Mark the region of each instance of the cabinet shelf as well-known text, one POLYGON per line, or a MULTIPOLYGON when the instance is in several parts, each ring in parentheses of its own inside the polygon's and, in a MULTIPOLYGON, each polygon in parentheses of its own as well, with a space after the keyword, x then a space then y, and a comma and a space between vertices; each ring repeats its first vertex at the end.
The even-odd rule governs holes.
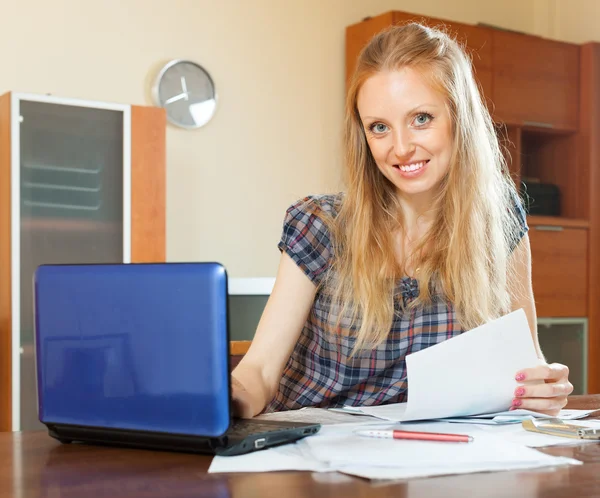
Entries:
POLYGON ((117 222, 86 220, 51 218, 41 218, 43 217, 29 218, 23 217, 21 220, 21 228, 24 228, 41 231, 64 232, 74 232, 78 233, 93 232, 93 233, 104 232, 113 233, 111 232, 122 230, 122 226, 117 222))
POLYGON ((578 219, 563 217, 544 216, 534 215, 527 215, 527 222, 529 226, 541 226, 539 225, 548 226, 565 227, 576 228, 589 228, 589 221, 584 219, 578 219))

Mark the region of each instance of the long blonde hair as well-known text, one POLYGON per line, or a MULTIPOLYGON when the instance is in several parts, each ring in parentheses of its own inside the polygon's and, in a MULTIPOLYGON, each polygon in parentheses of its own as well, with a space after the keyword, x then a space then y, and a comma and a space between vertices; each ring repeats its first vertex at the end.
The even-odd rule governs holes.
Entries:
POLYGON ((511 299, 507 285, 510 253, 517 241, 520 225, 515 213, 516 189, 506 170, 505 162, 492 121, 473 78, 470 60, 458 43, 442 31, 414 23, 390 28, 376 35, 361 52, 348 91, 345 112, 345 171, 347 190, 337 217, 327 220, 333 235, 334 257, 329 277, 324 284, 332 296, 332 309, 340 310, 338 321, 349 319, 356 327, 355 350, 376 346, 384 341, 392 327, 396 284, 406 269, 396 261, 392 234, 403 227, 403 217, 394 186, 380 172, 371 154, 357 108, 357 97, 362 84, 375 73, 409 67, 421 71, 445 96, 453 127, 453 152, 448 173, 443 180, 433 207, 437 217, 428 232, 412 253, 417 260, 420 295, 409 306, 414 307, 431 303, 438 291, 455 306, 461 328, 467 330, 509 311, 511 299))

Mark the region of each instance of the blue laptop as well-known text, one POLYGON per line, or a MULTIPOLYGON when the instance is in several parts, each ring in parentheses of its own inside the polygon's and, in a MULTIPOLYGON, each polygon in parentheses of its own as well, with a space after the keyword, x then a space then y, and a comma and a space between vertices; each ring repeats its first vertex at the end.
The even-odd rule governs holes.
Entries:
POLYGON ((233 419, 231 409, 227 274, 220 263, 142 263, 138 264, 44 265, 37 268, 34 278, 35 336, 39 420, 48 427, 49 435, 64 443, 81 442, 132 446, 225 455, 235 455, 294 441, 318 431, 320 426, 315 424, 233 419))

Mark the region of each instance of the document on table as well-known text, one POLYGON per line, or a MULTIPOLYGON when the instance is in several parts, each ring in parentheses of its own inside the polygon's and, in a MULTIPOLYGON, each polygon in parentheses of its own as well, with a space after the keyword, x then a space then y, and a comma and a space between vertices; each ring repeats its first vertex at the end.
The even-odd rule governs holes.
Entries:
POLYGON ((370 416, 358 414, 352 414, 334 411, 323 408, 309 407, 299 409, 268 413, 259 415, 253 418, 257 420, 286 421, 290 422, 317 423, 324 425, 347 423, 357 423, 357 419, 364 419, 366 423, 374 421, 370 416))
POLYGON ((505 412, 511 405, 517 383, 514 377, 519 370, 537 365, 540 361, 537 356, 525 312, 520 309, 511 313, 436 345, 408 355, 406 359, 409 390, 407 403, 385 405, 374 407, 344 407, 344 412, 365 414, 396 421, 426 420, 487 414, 518 415, 513 412, 505 412))
MULTIPOLYGON (((430 420, 440 420, 457 423, 472 423, 489 425, 508 424, 520 423, 523 420, 529 418, 551 418, 549 415, 522 409, 517 410, 488 413, 483 415, 461 416, 453 416, 434 418, 430 420)), ((369 415, 372 417, 383 420, 401 422, 408 422, 414 419, 406 418, 407 403, 400 403, 396 404, 392 404, 369 407, 346 407, 338 409, 329 409, 331 411, 356 415, 369 415)), ((590 414, 599 411, 595 410, 561 410, 557 418, 564 420, 574 420, 586 417, 590 414)))
MULTIPOLYGON (((340 472, 372 479, 393 479, 490 471, 525 469, 552 466, 581 464, 577 460, 548 455, 514 442, 505 432, 496 434, 490 430, 484 430, 476 426, 459 426, 445 422, 410 423, 410 430, 468 434, 474 437, 473 443, 451 443, 424 441, 404 441, 362 437, 355 434, 354 430, 366 427, 363 423, 324 426, 320 432, 295 443, 234 457, 214 457, 209 473, 232 472, 250 472, 284 470, 306 470, 316 472, 340 472)), ((390 423, 375 422, 376 428, 390 428, 390 423)))

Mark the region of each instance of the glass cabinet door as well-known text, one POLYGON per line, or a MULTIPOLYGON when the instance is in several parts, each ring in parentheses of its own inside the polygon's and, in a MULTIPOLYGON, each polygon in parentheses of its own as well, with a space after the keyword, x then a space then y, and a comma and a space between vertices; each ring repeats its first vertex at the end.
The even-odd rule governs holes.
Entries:
POLYGON ((587 318, 538 318, 538 335, 541 349, 548 363, 561 363, 569 367, 569 379, 574 387, 573 394, 587 394, 587 377, 588 373, 587 362, 587 355, 588 351, 587 344, 587 318))
POLYGON ((20 329, 21 352, 20 373, 20 430, 39 429, 43 427, 38 420, 33 341, 33 275, 37 265, 49 263, 111 263, 127 261, 129 256, 124 253, 124 174, 126 170, 126 118, 127 109, 98 108, 53 102, 20 100, 19 150, 20 198, 20 329))

